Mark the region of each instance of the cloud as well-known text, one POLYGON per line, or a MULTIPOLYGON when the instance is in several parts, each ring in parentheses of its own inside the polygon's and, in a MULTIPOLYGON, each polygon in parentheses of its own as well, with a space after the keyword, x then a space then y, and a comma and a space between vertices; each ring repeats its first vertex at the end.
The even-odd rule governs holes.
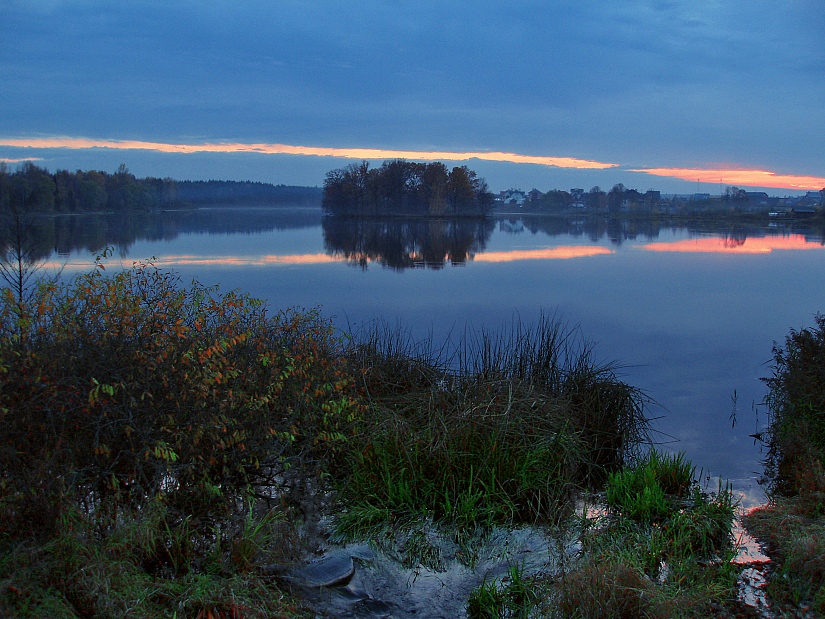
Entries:
POLYGON ((783 188, 799 190, 819 190, 825 187, 825 177, 808 176, 781 174, 766 170, 728 169, 669 168, 647 168, 628 170, 632 172, 644 173, 656 176, 674 178, 689 181, 695 181, 740 186, 772 188, 783 188))
POLYGON ((336 0, 314 3, 295 0, 197 3, 193 0, 108 2, 101 0, 14 0, 0 3, 0 76, 5 96, 0 99, 0 135, 104 135, 163 143, 214 142, 227 135, 242 143, 356 145, 420 152, 566 153, 581 161, 627 161, 639 167, 696 168, 709 161, 738 161, 745 168, 797 170, 801 174, 818 174, 825 164, 821 147, 825 121, 818 104, 825 98, 825 55, 818 52, 825 19, 819 0, 798 0, 783 4, 762 0, 745 4, 711 0, 644 0, 575 2, 429 0, 413 3, 336 0))
POLYGON ((473 159, 492 161, 542 165, 551 167, 585 169, 605 169, 614 167, 618 164, 584 160, 568 157, 539 156, 500 152, 465 152, 400 150, 371 148, 350 148, 318 147, 276 144, 213 143, 193 144, 180 144, 125 140, 106 140, 83 138, 0 138, 0 146, 23 148, 58 149, 62 148, 77 149, 102 148, 120 150, 147 150, 168 153, 186 154, 191 153, 246 153, 324 156, 352 159, 394 159, 463 161, 473 159))
POLYGON ((38 161, 42 161, 42 158, 35 157, 17 158, 10 158, 0 157, 0 162, 5 163, 20 163, 38 161))

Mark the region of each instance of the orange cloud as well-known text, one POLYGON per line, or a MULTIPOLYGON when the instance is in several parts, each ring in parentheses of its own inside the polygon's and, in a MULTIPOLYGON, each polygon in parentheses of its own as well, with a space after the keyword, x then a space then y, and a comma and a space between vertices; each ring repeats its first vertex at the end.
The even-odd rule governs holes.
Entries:
POLYGON ((764 170, 726 169, 665 168, 632 169, 631 172, 639 172, 662 177, 678 178, 684 180, 718 184, 723 183, 728 185, 805 190, 819 190, 825 187, 825 177, 786 175, 764 170))
POLYGON ((659 252, 751 254, 764 254, 779 250, 801 250, 824 249, 821 244, 808 241, 800 234, 780 237, 753 237, 742 240, 726 238, 710 237, 683 240, 669 243, 667 242, 651 243, 641 246, 642 249, 659 252))
POLYGON ((0 138, 0 146, 23 148, 58 148, 81 149, 102 148, 120 150, 148 150, 167 153, 250 153, 340 157, 354 159, 392 159, 396 158, 431 161, 437 160, 460 161, 475 159, 491 161, 534 164, 560 168, 603 169, 616 167, 617 164, 592 161, 566 157, 533 156, 502 152, 470 152, 424 151, 360 148, 339 148, 260 143, 254 144, 231 143, 179 144, 123 140, 107 140, 61 137, 22 139, 0 138))
POLYGON ((515 250, 504 252, 487 252, 475 255, 474 262, 507 262, 523 260, 566 259, 609 254, 614 252, 606 247, 596 246, 560 246, 560 247, 532 250, 515 250))

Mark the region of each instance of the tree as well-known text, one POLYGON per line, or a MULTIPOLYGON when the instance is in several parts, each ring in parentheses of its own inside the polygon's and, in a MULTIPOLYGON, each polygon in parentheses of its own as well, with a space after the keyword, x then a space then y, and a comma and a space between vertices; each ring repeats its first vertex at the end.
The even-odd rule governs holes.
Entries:
POLYGON ((441 215, 445 213, 447 208, 447 187, 449 175, 447 168, 442 162, 434 162, 427 165, 423 174, 423 183, 424 199, 426 203, 427 212, 432 215, 441 215))
POLYGON ((27 317, 27 311, 36 292, 35 279, 45 264, 39 244, 35 217, 28 208, 27 200, 37 195, 26 182, 12 183, 7 168, 3 163, 0 167, 0 206, 3 210, 0 214, 0 275, 12 297, 12 305, 20 326, 19 334, 22 339, 25 335, 24 321, 27 317))
POLYGON ((597 185, 590 189, 587 195, 587 206, 592 209, 599 211, 605 210, 607 207, 607 194, 597 185))
POLYGON ((467 166, 453 167, 448 177, 447 192, 447 200, 453 214, 466 209, 473 204, 475 196, 472 180, 475 176, 475 173, 470 171, 467 166))
POLYGON ((626 188, 622 183, 618 183, 611 189, 607 196, 607 200, 608 210, 612 213, 616 213, 620 211, 626 188))
POLYGON ((385 161, 378 169, 369 169, 368 161, 328 172, 324 182, 322 205, 325 210, 332 214, 366 215, 386 213, 427 213, 433 215, 442 215, 448 212, 458 215, 487 215, 493 205, 493 196, 489 191, 486 181, 465 166, 455 167, 449 172, 443 163, 437 162, 426 164, 401 160, 385 161))

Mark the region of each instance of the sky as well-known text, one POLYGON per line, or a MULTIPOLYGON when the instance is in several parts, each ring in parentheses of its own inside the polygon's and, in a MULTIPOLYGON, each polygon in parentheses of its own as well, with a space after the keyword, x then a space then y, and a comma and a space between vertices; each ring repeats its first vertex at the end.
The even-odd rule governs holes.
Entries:
POLYGON ((825 188, 825 7, 820 0, 561 0, 557 1, 347 0, 0 0, 0 159, 13 168, 27 159, 51 170, 100 169, 112 172, 123 162, 135 175, 195 179, 250 180, 297 185, 322 185, 326 172, 365 159, 376 163, 396 157, 468 166, 486 178, 492 190, 611 187, 617 183, 644 191, 721 193, 729 185, 785 196, 825 188))

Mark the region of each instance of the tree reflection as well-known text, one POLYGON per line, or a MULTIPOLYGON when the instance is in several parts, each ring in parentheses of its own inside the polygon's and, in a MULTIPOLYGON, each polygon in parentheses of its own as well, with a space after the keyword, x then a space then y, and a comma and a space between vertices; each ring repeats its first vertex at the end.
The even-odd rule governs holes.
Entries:
MULTIPOLYGON (((183 234, 254 234, 275 230, 304 229, 319 226, 322 212, 316 208, 249 208, 235 207, 160 211, 143 211, 73 215, 32 214, 34 241, 31 259, 37 261, 46 259, 53 255, 65 256, 77 252, 99 253, 107 247, 112 247, 123 258, 135 242, 143 240, 171 241, 183 234)), ((11 233, 10 222, 0 216, 0 250, 7 246, 2 241, 11 233)))
POLYGON ((472 259, 476 253, 483 252, 495 226, 495 222, 488 219, 398 219, 366 219, 334 216, 324 218, 322 225, 325 249, 330 255, 343 258, 351 264, 366 269, 371 261, 396 270, 415 268, 442 269, 447 263, 458 265, 472 259))

